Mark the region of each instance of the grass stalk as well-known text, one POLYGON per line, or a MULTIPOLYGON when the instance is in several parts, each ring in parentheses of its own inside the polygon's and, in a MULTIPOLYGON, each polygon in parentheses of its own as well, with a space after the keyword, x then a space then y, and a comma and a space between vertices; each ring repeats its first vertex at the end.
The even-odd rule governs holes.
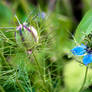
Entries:
POLYGON ((4 66, 8 66, 9 68, 9 65, 2 53, 3 52, 0 52, 0 56, 2 61, 2 65, 4 66))
POLYGON ((0 85, 0 92, 5 92, 4 88, 0 85))
POLYGON ((46 83, 43 76, 42 75, 41 67, 40 66, 36 57, 34 53, 32 52, 33 55, 36 63, 38 67, 39 73, 40 71, 40 76, 43 82, 43 84, 46 89, 43 89, 47 92, 48 92, 48 87, 47 89, 46 83))
POLYGON ((20 91, 21 92, 25 92, 25 91, 20 82, 18 81, 20 80, 16 80, 16 83, 20 91))

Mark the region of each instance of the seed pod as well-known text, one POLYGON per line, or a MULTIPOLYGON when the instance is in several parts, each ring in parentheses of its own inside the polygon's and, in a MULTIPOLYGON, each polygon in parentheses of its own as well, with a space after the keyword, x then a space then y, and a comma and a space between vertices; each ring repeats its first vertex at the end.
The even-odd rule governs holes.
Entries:
POLYGON ((23 45, 27 47, 27 49, 30 49, 36 42, 37 44, 39 39, 37 31, 33 26, 28 27, 28 25, 27 27, 25 22, 24 24, 17 27, 17 31, 15 36, 16 38, 16 42, 18 43, 19 47, 20 45, 23 46, 23 45))

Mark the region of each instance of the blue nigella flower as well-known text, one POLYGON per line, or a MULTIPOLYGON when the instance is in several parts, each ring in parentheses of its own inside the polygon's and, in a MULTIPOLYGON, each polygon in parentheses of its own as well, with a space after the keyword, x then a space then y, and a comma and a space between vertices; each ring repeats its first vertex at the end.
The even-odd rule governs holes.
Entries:
POLYGON ((87 65, 92 62, 92 50, 91 50, 86 46, 82 44, 80 45, 75 47, 70 51, 75 55, 79 56, 83 55, 83 64, 87 65))

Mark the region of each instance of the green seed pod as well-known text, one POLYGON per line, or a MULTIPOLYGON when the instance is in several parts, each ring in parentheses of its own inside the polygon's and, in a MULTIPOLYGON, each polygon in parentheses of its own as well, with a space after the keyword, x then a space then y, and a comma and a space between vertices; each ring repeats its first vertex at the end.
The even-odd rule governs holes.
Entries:
POLYGON ((24 46, 28 49, 32 48, 32 47, 36 42, 37 44, 39 39, 37 31, 33 26, 27 27, 25 23, 22 25, 18 26, 16 30, 17 30, 15 37, 16 37, 16 41, 19 46, 24 46))

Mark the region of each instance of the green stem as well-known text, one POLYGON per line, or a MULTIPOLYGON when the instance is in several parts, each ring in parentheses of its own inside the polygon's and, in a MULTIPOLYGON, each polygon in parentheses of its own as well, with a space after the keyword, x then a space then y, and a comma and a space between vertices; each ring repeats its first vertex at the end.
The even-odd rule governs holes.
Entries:
POLYGON ((17 85, 19 88, 20 92, 25 92, 25 89, 24 89, 19 81, 20 80, 16 80, 17 85))
POLYGON ((4 88, 0 85, 0 92, 5 92, 4 88))
POLYGON ((9 66, 7 62, 6 61, 5 57, 3 56, 2 52, 0 52, 0 56, 2 60, 2 65, 5 66, 9 66))
POLYGON ((86 66, 86 68, 84 80, 82 85, 79 91, 80 92, 81 92, 86 82, 88 70, 88 66, 86 66))
POLYGON ((48 92, 45 81, 43 76, 42 75, 41 67, 40 66, 34 53, 32 52, 33 55, 37 65, 40 73, 40 76, 42 79, 44 87, 46 88, 45 91, 48 92))

